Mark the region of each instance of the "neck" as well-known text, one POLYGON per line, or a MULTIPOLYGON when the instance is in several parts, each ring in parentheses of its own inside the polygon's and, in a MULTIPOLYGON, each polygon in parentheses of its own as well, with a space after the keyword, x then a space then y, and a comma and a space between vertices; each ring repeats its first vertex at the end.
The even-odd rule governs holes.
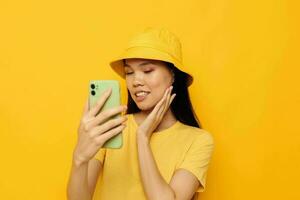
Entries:
MULTIPOLYGON (((161 131, 170 127, 175 123, 177 122, 177 120, 175 116, 172 112, 170 108, 166 111, 166 112, 160 123, 154 131, 155 132, 161 131)), ((152 111, 152 110, 150 111, 140 111, 139 113, 135 113, 134 115, 135 119, 139 126, 141 124, 152 111)))

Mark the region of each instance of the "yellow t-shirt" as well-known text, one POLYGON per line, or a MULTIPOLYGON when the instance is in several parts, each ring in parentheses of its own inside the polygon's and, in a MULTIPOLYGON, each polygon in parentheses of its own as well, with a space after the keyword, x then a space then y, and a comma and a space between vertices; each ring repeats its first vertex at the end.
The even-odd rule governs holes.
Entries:
MULTIPOLYGON (((178 121, 167 129, 153 133, 150 140, 150 146, 156 163, 160 173, 167 183, 169 183, 175 171, 180 168, 186 169, 195 175, 201 183, 197 192, 204 192, 205 186, 207 171, 213 150, 214 144, 211 134, 203 129, 189 126, 178 121)), ((138 126, 134 118, 133 114, 127 114, 127 126, 123 131, 123 146, 119 149, 107 149, 101 148, 95 156, 95 158, 101 161, 103 166, 103 170, 97 181, 95 190, 93 200, 131 200, 135 199, 142 200, 146 200, 146 195, 143 189, 142 180, 139 173, 139 165, 136 138, 136 131, 138 126)))

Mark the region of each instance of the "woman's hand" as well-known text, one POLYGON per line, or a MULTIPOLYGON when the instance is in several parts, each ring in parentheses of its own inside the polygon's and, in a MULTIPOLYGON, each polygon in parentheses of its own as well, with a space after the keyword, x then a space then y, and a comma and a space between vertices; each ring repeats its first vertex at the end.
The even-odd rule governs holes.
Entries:
POLYGON ((86 103, 78 130, 78 140, 75 148, 73 154, 73 159, 77 164, 81 164, 87 162, 92 159, 105 142, 122 131, 126 127, 125 122, 128 118, 124 116, 115 119, 107 120, 111 117, 119 113, 124 111, 128 108, 125 106, 119 106, 114 108, 108 109, 97 114, 107 100, 111 93, 111 88, 110 88, 104 92, 97 102, 94 107, 89 110, 89 103, 87 99, 86 103))
POLYGON ((151 137, 153 132, 157 127, 160 123, 165 114, 174 98, 176 95, 177 94, 173 94, 171 97, 171 92, 173 88, 173 86, 170 86, 166 91, 163 97, 159 102, 154 108, 152 111, 147 117, 139 126, 137 131, 138 137, 141 137, 149 141, 151 137))

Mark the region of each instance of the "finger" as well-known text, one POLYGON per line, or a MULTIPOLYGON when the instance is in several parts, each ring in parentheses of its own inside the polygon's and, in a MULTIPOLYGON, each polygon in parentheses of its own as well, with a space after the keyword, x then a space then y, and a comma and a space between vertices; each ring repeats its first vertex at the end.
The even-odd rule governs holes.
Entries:
POLYGON ((88 113, 89 109, 89 99, 87 98, 84 108, 82 114, 85 115, 88 113))
POLYGON ((167 109, 169 109, 171 104, 172 103, 174 98, 175 98, 176 94, 173 94, 171 97, 169 102, 167 106, 167 109))
POLYGON ((172 88, 173 87, 170 87, 167 92, 167 96, 165 101, 164 102, 162 107, 161 108, 160 110, 159 108, 158 115, 159 116, 162 118, 169 106, 170 96, 172 95, 170 95, 172 88))
POLYGON ((171 93, 173 86, 172 86, 168 88, 166 99, 164 102, 163 107, 164 112, 166 110, 170 100, 171 94, 171 93))
POLYGON ((99 126, 94 127, 93 132, 94 132, 93 135, 100 135, 120 125, 124 124, 124 123, 127 119, 127 117, 123 116, 121 117, 119 117, 115 119, 110 120, 103 124, 99 126))
POLYGON ((162 106, 166 99, 167 99, 169 91, 169 88, 167 88, 163 97, 159 103, 157 103, 161 106, 162 106))
POLYGON ((176 94, 177 93, 173 94, 169 103, 169 107, 170 106, 174 99, 176 95, 176 94))
POLYGON ((158 107, 157 114, 155 114, 159 117, 162 117, 163 113, 163 112, 166 108, 166 105, 169 103, 167 102, 169 97, 171 87, 169 88, 168 88, 166 92, 166 96, 164 96, 162 103, 159 108, 158 107))
POLYGON ((152 114, 156 115, 157 113, 161 108, 166 98, 168 92, 168 88, 165 92, 164 96, 163 97, 157 104, 151 113, 152 114))
POLYGON ((100 144, 100 141, 104 143, 103 144, 108 140, 114 136, 117 135, 122 132, 122 130, 127 126, 125 125, 121 125, 117 127, 113 129, 112 129, 109 131, 103 134, 102 134, 96 138, 96 142, 97 140, 100 144))
POLYGON ((172 85, 169 89, 167 96, 166 105, 167 107, 169 104, 169 102, 171 98, 171 94, 173 87, 172 85))
POLYGON ((116 107, 112 108, 111 108, 99 113, 91 123, 91 126, 95 126, 99 124, 101 124, 108 120, 110 118, 126 110, 127 108, 127 106, 123 105, 119 106, 116 107))
POLYGON ((90 116, 95 116, 103 106, 106 101, 110 95, 111 93, 111 88, 108 88, 101 96, 94 106, 91 108, 90 112, 90 116))

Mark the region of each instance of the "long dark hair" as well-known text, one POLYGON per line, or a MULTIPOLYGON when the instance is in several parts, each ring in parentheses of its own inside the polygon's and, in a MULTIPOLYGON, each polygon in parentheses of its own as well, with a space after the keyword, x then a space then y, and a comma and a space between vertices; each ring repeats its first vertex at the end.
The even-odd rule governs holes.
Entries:
MULTIPOLYGON (((201 128, 201 125, 194 111, 190 100, 187 83, 187 76, 175 67, 172 63, 166 62, 166 63, 170 70, 172 70, 175 76, 174 75, 175 81, 174 79, 172 94, 176 92, 176 96, 172 102, 170 106, 170 108, 172 112, 175 116, 177 120, 178 120, 184 124, 195 127, 201 128)), ((127 104, 128 110, 127 108, 126 114, 128 114, 137 113, 141 111, 137 106, 133 99, 132 99, 128 89, 127 88, 127 92, 128 100, 127 104)))

